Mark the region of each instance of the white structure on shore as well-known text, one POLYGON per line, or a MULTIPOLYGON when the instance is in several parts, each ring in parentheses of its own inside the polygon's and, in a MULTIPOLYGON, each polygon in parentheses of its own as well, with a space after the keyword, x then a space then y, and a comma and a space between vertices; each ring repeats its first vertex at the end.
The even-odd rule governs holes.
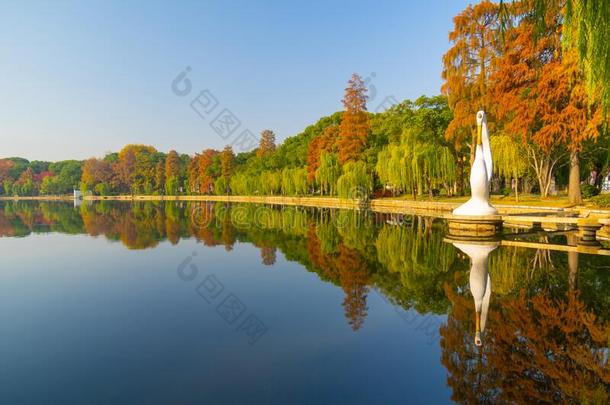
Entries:
POLYGON ((476 118, 477 122, 477 143, 474 161, 471 170, 470 178, 471 192, 471 198, 453 211, 453 215, 474 216, 497 215, 497 211, 489 202, 489 195, 490 183, 493 171, 493 166, 485 112, 481 110, 477 112, 476 118))

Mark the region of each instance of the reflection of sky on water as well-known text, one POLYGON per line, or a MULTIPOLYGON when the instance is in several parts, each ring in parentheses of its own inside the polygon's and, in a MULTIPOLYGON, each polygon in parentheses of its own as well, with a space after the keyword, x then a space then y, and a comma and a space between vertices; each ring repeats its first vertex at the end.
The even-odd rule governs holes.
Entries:
POLYGON ((35 400, 81 401, 89 398, 162 402, 173 400, 242 401, 246 400, 307 402, 332 399, 351 402, 398 401, 402 399, 448 401, 449 393, 444 383, 445 371, 439 363, 440 349, 437 342, 428 346, 426 335, 401 319, 391 306, 375 294, 369 295, 367 323, 355 334, 345 321, 342 306, 343 292, 332 284, 322 283, 315 274, 304 271, 301 265, 286 261, 280 254, 274 267, 261 266, 257 249, 247 244, 238 244, 230 254, 220 247, 205 248, 190 239, 173 246, 164 241, 154 249, 131 251, 116 243, 109 243, 102 238, 51 234, 0 240, 2 298, 0 316, 3 332, 0 338, 2 401, 35 400), (194 250, 198 253, 195 261, 201 272, 214 274, 269 326, 269 331, 253 346, 248 345, 246 337, 224 322, 210 305, 195 293, 196 281, 184 282, 177 277, 176 266, 194 250))

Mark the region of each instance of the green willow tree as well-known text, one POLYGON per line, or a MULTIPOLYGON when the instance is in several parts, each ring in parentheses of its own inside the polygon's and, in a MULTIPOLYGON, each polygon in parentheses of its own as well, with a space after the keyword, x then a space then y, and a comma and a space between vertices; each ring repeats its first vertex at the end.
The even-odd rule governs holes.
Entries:
POLYGON ((395 193, 396 191, 411 192, 415 198, 415 194, 423 194, 424 190, 432 197, 435 189, 442 186, 450 196, 456 189, 456 153, 451 144, 445 140, 444 133, 452 117, 445 96, 436 97, 420 97, 414 104, 414 112, 398 143, 391 143, 380 152, 375 169, 380 181, 395 193))
POLYGON ((343 174, 337 179, 337 191, 339 196, 343 198, 353 198, 361 200, 368 200, 372 193, 373 189, 373 184, 372 177, 365 163, 361 161, 347 162, 343 167, 343 174))
POLYGON ((335 195, 336 191, 336 184, 341 174, 341 168, 339 164, 338 158, 335 153, 323 153, 320 158, 320 162, 315 174, 316 183, 320 186, 320 191, 321 195, 335 195))
POLYGON ((498 135, 490 137, 491 148, 493 151, 493 166, 497 174, 508 180, 515 179, 514 188, 516 200, 518 201, 518 180, 526 174, 528 169, 528 160, 521 144, 517 142, 514 138, 506 135, 498 135))

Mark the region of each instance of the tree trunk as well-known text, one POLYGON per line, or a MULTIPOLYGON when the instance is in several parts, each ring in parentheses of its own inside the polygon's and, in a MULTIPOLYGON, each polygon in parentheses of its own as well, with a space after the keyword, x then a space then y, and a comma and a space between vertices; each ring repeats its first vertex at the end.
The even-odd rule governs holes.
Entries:
POLYGON ((552 159, 548 153, 529 147, 528 150, 528 156, 530 165, 534 170, 539 184, 541 197, 544 198, 548 196, 550 186, 554 168, 559 158, 552 159))
MULTIPOLYGON (((570 251, 572 252, 568 252, 568 268, 569 266, 568 282, 569 290, 573 292, 576 288, 576 284, 578 269, 578 256, 579 256, 578 252, 570 251)), ((567 241, 569 245, 576 245, 578 241, 577 235, 573 233, 567 236, 567 241)))
POLYGON ((568 194, 569 202, 573 204, 578 204, 582 203, 582 200, 580 188, 580 167, 579 156, 578 151, 570 151, 570 168, 569 177, 568 194))
POLYGON ((465 165, 462 159, 461 158, 458 162, 459 173, 459 184, 458 182, 459 190, 459 195, 462 196, 464 195, 464 186, 465 180, 464 182, 465 170, 465 165))

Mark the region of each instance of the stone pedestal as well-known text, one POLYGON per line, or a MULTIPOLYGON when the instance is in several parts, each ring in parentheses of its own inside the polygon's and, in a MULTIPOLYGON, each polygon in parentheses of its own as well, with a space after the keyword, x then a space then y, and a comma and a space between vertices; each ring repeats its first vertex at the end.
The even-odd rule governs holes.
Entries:
POLYGON ((471 240, 494 240, 498 238, 502 229, 502 217, 498 215, 470 216, 472 215, 448 215, 446 218, 448 222, 448 237, 452 239, 471 240))

